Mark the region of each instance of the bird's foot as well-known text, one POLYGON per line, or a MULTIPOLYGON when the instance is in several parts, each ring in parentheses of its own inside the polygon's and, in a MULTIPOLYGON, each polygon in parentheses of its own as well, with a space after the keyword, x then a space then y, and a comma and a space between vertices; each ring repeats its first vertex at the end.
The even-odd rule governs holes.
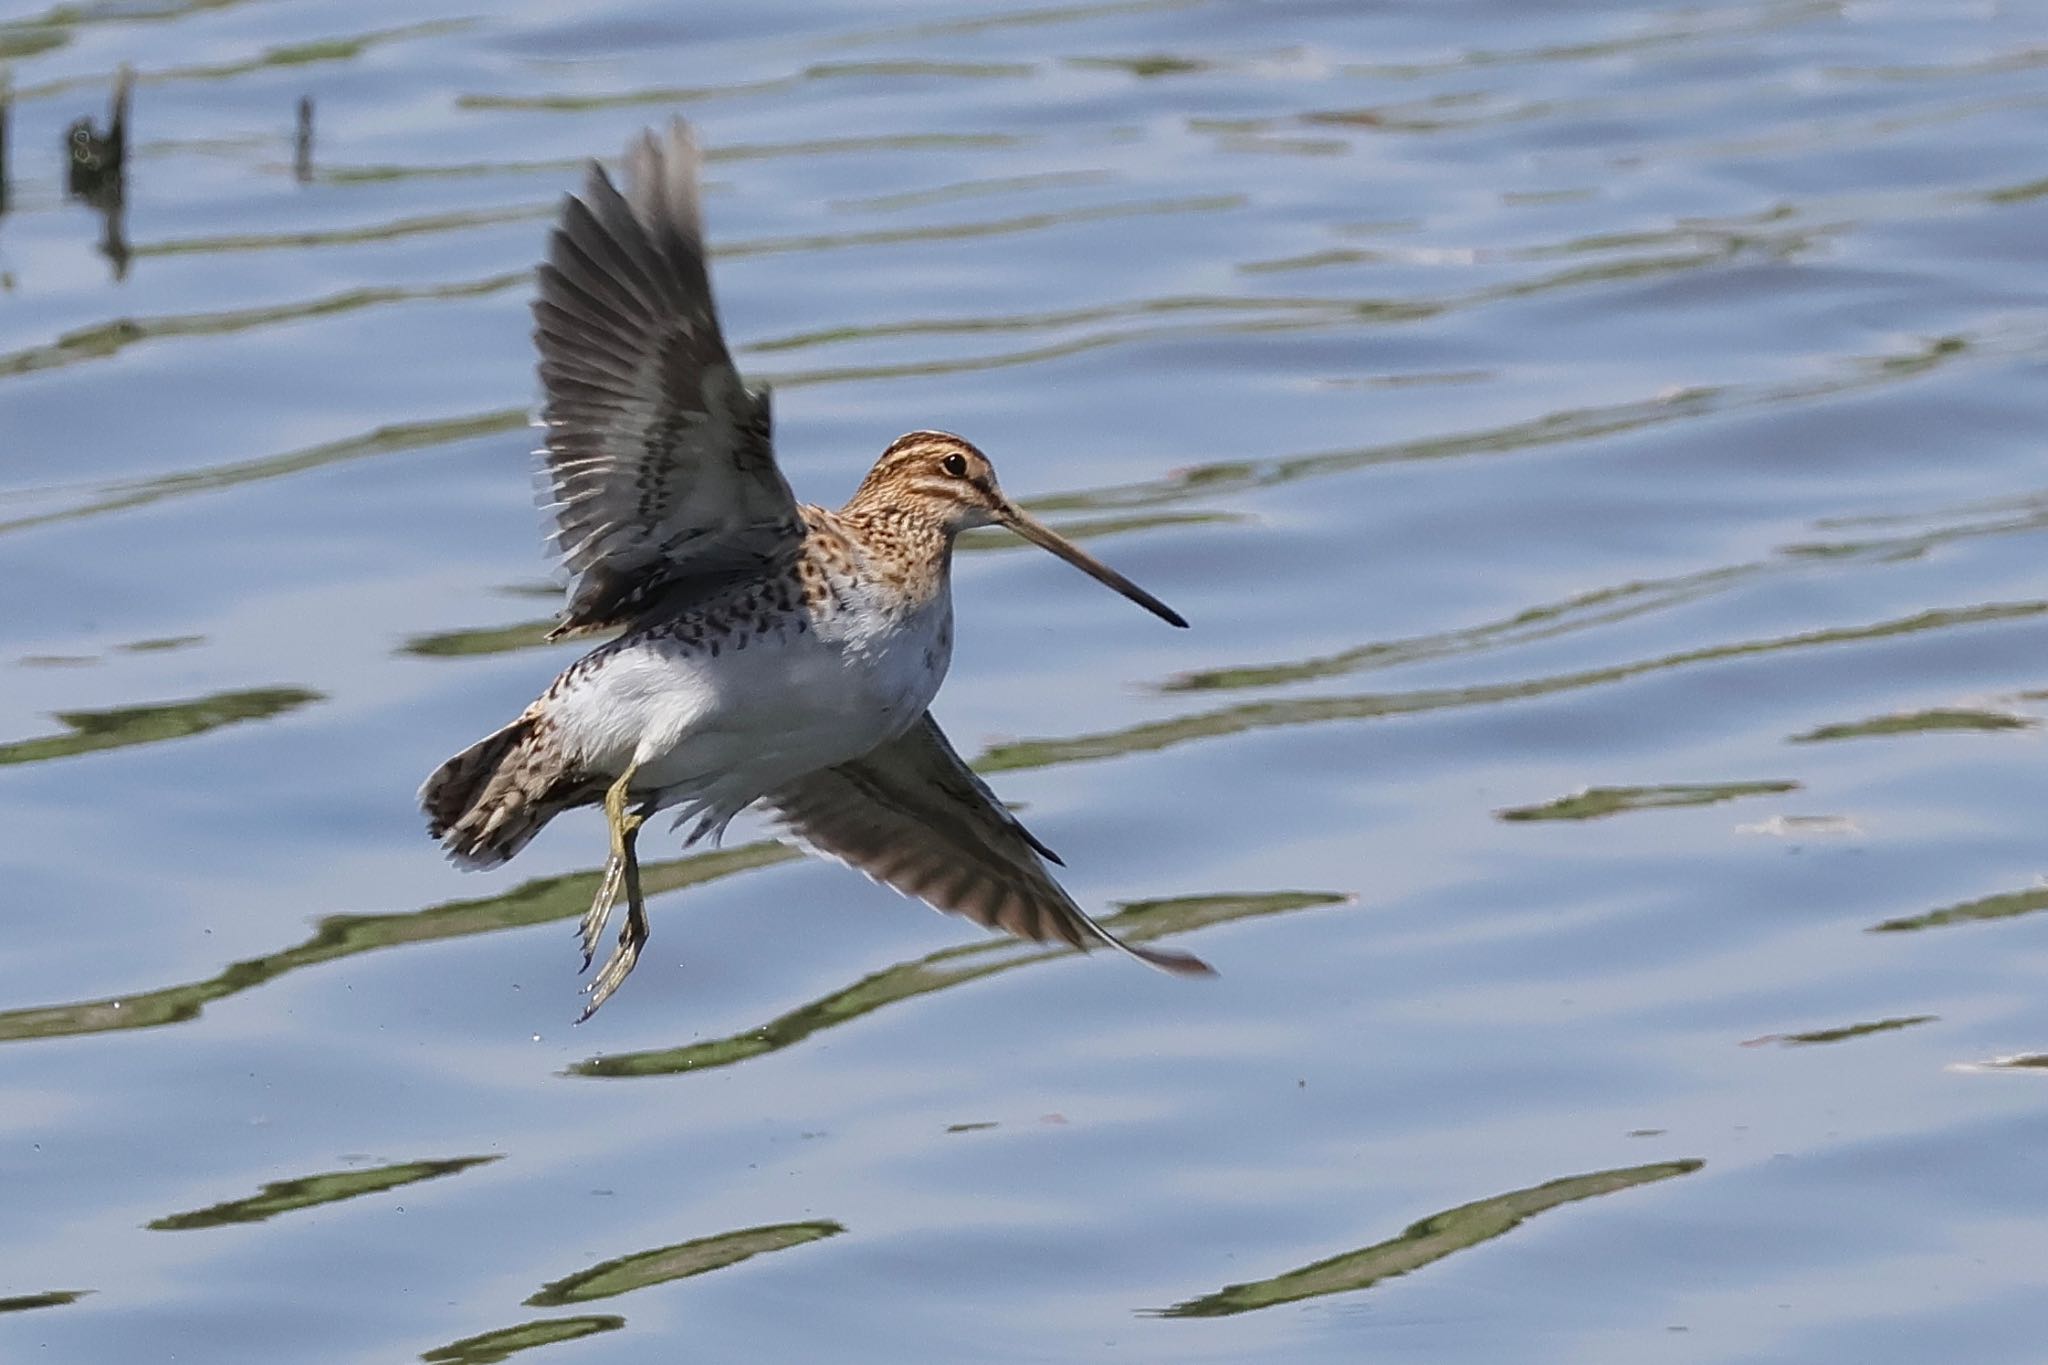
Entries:
POLYGON ((583 960, 581 970, 588 970, 622 884, 630 875, 637 882, 634 843, 638 830, 644 823, 648 811, 627 811, 626 806, 634 767, 629 767, 607 791, 603 804, 607 819, 611 851, 591 906, 582 919, 580 933, 583 960))
POLYGON ((583 989, 590 999, 578 1019, 578 1023, 588 1020, 618 988, 634 968, 649 933, 644 916, 630 912, 619 936, 616 948, 596 976, 583 989))
POLYGON ((631 768, 609 790, 604 803, 611 832, 612 852, 599 888, 599 896, 582 924, 586 969, 622 882, 628 902, 627 917, 613 954, 584 989, 591 998, 576 1022, 587 1021, 618 988, 633 969, 650 932, 635 845, 637 832, 651 811, 652 801, 636 812, 625 809, 631 768))
POLYGON ((606 864, 596 896, 581 921, 580 938, 583 959, 580 971, 588 971, 595 955, 595 951, 616 901, 623 879, 624 859, 615 853, 606 864))

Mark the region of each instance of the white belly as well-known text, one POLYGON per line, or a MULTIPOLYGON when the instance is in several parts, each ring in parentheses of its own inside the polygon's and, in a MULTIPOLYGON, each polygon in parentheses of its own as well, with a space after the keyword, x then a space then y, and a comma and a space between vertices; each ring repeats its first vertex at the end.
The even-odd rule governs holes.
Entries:
POLYGON ((667 806, 685 804, 721 823, 757 797, 809 772, 856 758, 915 724, 934 696, 950 662, 950 603, 942 593, 929 607, 880 626, 869 612, 851 611, 797 630, 792 620, 769 631, 690 644, 678 637, 655 634, 627 640, 597 653, 566 675, 555 712, 570 746, 590 772, 614 776, 636 764, 632 788, 667 806))

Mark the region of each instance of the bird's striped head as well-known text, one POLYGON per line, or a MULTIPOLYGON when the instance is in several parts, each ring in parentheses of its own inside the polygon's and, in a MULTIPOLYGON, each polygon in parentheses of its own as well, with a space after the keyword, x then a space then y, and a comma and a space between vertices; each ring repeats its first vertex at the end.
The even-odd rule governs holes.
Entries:
POLYGON ((854 497, 855 504, 890 507, 900 515, 935 524, 950 534, 995 522, 1007 502, 998 485, 992 463, 975 445, 953 434, 936 431, 915 431, 898 438, 881 454, 854 497))
POLYGON ((1003 525, 1053 553, 1172 624, 1185 627, 1186 621, 1158 600, 1012 504, 1000 489, 992 463, 976 446, 954 434, 929 430, 911 432, 895 440, 878 459, 847 506, 929 526, 950 539, 962 530, 994 524, 1003 525))

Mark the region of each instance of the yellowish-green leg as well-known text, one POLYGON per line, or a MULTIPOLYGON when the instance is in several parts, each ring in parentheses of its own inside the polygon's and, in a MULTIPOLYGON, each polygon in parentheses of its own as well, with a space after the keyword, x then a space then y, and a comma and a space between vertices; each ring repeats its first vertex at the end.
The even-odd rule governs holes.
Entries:
POLYGON ((591 999, 577 1022, 589 1019, 623 982, 633 969, 649 934, 635 846, 635 840, 640 819, 636 818, 624 838, 623 877, 628 903, 626 921, 619 936, 615 950, 585 989, 591 999))
MULTIPOLYGON (((615 950, 585 990, 591 997, 578 1022, 589 1019, 630 974, 649 935, 636 848, 637 832, 654 805, 651 801, 642 810, 629 812, 626 808, 628 782, 632 774, 631 768, 608 790, 605 805, 612 833, 613 853, 608 865, 603 891, 606 917, 618 883, 622 878, 628 901, 628 913, 615 950)), ((603 917, 599 918, 596 932, 602 932, 603 917)), ((592 931, 585 942, 593 942, 596 935, 592 931)))
POLYGON ((634 844, 635 833, 628 833, 624 865, 624 882, 628 904, 626 920, 618 939, 616 948, 599 973, 586 988, 591 998, 579 1021, 589 1018, 623 982, 636 964, 639 955, 650 934, 634 844))
POLYGON ((610 855, 604 869, 596 895, 581 924, 582 970, 588 969, 620 889, 628 860, 632 855, 634 837, 644 817, 640 813, 627 812, 628 788, 636 767, 630 766, 605 793, 604 804, 610 835, 610 855))

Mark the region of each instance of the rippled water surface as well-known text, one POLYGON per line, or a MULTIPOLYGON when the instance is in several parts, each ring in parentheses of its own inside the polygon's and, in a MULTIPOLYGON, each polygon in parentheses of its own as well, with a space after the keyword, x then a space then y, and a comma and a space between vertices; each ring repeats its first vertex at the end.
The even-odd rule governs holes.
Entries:
POLYGON ((845 1360, 2035 1362, 2048 1329, 2048 780, 2040 739, 2048 708, 2048 9, 2025 3, 1252 3, 559 5, 146 0, 25 8, 0 21, 12 101, 0 262, 0 1358, 91 1362, 845 1360), (604 848, 595 816, 566 817, 506 870, 461 876, 424 839, 411 794, 429 767, 514 711, 564 662, 528 487, 529 266, 579 163, 676 111, 701 128, 717 288, 742 366, 777 385, 782 458, 803 496, 836 503, 899 431, 950 426, 988 448, 1014 492, 1192 618, 1176 633, 1012 539, 975 537, 959 561, 960 648, 937 714, 1066 861, 1080 901, 1216 964, 1211 983, 989 938, 738 826, 717 853, 647 839, 655 940, 622 994, 578 1028, 573 930, 604 848), (120 65, 135 68, 125 196, 66 181, 67 127, 105 114, 120 65))

